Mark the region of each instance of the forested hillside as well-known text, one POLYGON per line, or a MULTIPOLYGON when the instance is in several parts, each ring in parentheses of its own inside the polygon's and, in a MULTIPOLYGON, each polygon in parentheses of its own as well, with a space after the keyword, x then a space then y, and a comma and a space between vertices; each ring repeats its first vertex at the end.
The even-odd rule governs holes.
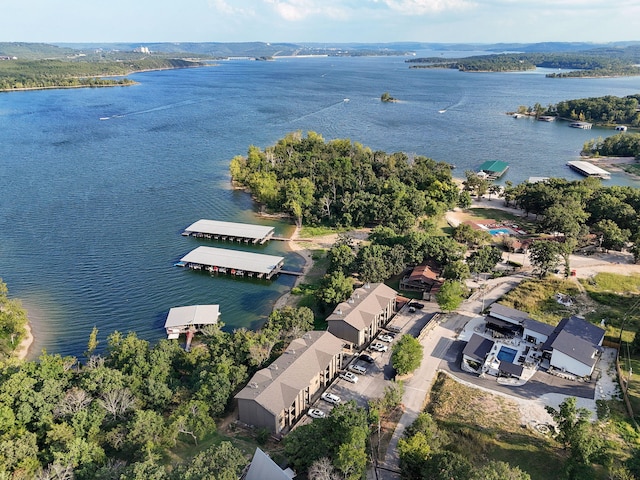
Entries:
POLYGON ((403 153, 390 154, 370 149, 346 139, 325 142, 319 134, 310 131, 305 138, 299 132, 288 135, 264 151, 252 145, 246 157, 238 156, 232 159, 230 167, 232 178, 238 185, 248 188, 258 201, 268 209, 289 213, 298 224, 355 227, 380 224, 402 231, 413 227, 421 216, 439 215, 458 203, 459 191, 452 178, 450 165, 419 156, 412 158, 403 153))

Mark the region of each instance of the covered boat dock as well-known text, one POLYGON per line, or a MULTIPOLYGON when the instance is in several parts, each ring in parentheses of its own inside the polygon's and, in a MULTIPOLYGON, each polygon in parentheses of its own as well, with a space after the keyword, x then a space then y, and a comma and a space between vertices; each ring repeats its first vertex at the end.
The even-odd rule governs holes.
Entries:
POLYGON ((250 224, 201 219, 186 228, 182 235, 187 236, 225 241, 235 241, 256 244, 264 244, 273 237, 275 231, 274 227, 250 224))
POLYGON ((570 168, 585 176, 591 177, 595 177, 603 179, 610 179, 610 173, 605 170, 590 163, 585 161, 570 161, 566 163, 570 168))
POLYGON ((207 325, 212 325, 217 324, 220 316, 219 305, 200 305, 176 307, 170 309, 165 323, 165 327, 168 339, 177 339, 179 335, 185 333, 188 341, 193 334, 200 331, 207 325))
POLYGON ((204 270, 214 274, 229 274, 237 276, 244 276, 270 279, 281 271, 284 264, 284 257, 227 249, 199 246, 180 259, 176 265, 185 267, 196 270, 204 270))
POLYGON ((479 168, 478 173, 484 175, 486 179, 490 180, 494 180, 498 179, 504 175, 510 166, 506 162, 491 160, 483 163, 479 168))

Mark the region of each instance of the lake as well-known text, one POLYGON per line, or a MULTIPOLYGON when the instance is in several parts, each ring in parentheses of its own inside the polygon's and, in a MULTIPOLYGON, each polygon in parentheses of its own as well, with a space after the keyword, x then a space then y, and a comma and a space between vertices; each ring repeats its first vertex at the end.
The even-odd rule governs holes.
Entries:
MULTIPOLYGON (((212 277, 173 266, 179 258, 198 245, 224 246, 179 235, 185 227, 202 218, 274 225, 279 236, 292 232, 288 223, 257 218, 250 196, 230 187, 228 164, 233 156, 246 154, 249 145, 269 146, 291 131, 316 131, 326 139, 347 138, 377 150, 423 155, 455 165, 457 177, 493 158, 511 164, 505 180, 520 182, 531 176, 580 177, 564 165, 577 157, 585 140, 615 133, 610 130, 572 130, 564 123, 546 123, 504 115, 521 105, 548 104, 575 98, 638 93, 640 78, 576 79, 546 79, 544 70, 522 73, 463 73, 452 70, 409 69, 404 57, 320 58, 282 58, 272 61, 227 60, 206 68, 148 72, 129 75, 140 85, 125 87, 0 93, 0 276, 7 283, 11 296, 21 298, 29 312, 36 341, 31 351, 79 355, 85 350, 90 330, 97 325, 102 348, 112 330, 133 331, 150 342, 164 337, 163 326, 169 307, 218 302, 226 328, 256 328, 264 321, 276 299, 291 287, 294 278, 284 275, 271 282, 212 277), (380 96, 387 91, 398 103, 381 103, 380 96)), ((303 261, 278 241, 263 247, 238 247, 264 253, 285 255, 286 269, 300 269, 303 261)), ((607 183, 639 185, 619 173, 607 183)))

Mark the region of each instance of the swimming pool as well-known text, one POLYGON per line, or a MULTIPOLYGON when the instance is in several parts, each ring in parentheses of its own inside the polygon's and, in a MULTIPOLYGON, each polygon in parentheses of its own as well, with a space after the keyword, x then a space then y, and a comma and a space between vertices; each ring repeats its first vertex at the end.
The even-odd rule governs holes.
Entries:
POLYGON ((509 348, 503 345, 497 355, 498 360, 503 360, 512 363, 514 363, 515 358, 518 352, 514 349, 509 348))
POLYGON ((511 229, 507 228, 496 228, 492 229, 489 229, 488 232, 492 235, 513 235, 514 233, 511 229))

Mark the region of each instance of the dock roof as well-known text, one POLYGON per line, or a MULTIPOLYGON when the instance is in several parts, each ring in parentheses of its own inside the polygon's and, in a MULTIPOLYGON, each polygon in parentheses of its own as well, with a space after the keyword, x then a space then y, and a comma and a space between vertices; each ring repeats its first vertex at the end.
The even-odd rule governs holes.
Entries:
POLYGON ((177 327, 194 325, 217 324, 220 314, 219 309, 219 305, 215 305, 200 305, 176 307, 170 309, 165 323, 165 328, 177 327))
POLYGON ((257 240, 261 240, 267 237, 274 232, 274 227, 251 224, 202 219, 197 221, 185 229, 185 233, 200 233, 240 238, 249 238, 257 240))
POLYGON ((588 162, 584 161, 568 161, 567 165, 587 176, 607 177, 611 176, 609 172, 588 162))
POLYGON ((235 269, 266 274, 270 274, 281 266, 284 261, 284 257, 242 251, 230 249, 224 249, 204 246, 200 246, 190 252, 181 258, 181 262, 221 267, 229 269, 235 269))
POLYGON ((493 160, 484 162, 479 168, 479 171, 498 173, 504 172, 509 166, 506 162, 493 160))

